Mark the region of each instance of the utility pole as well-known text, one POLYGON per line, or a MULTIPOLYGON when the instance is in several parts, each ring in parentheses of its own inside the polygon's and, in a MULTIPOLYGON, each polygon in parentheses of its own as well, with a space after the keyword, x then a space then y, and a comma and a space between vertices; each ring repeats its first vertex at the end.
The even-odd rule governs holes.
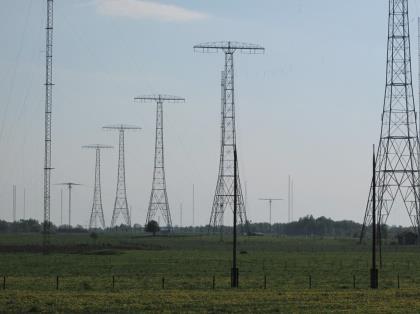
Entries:
POLYGON ((288 178, 288 221, 289 223, 293 221, 294 213, 294 181, 291 175, 289 175, 288 178))
MULTIPOLYGON (((82 185, 77 183, 71 182, 64 182, 66 183, 61 183, 57 185, 62 185, 67 186, 68 190, 68 223, 69 229, 71 226, 71 208, 72 190, 73 186, 78 186, 82 185)), ((61 218, 62 216, 62 189, 61 191, 61 218)))
POLYGON ((60 189, 60 226, 64 225, 63 224, 63 189, 60 189))
POLYGON ((180 226, 182 229, 182 217, 183 205, 181 201, 180 206, 180 226))
MULTIPOLYGON (((414 231, 420 236, 420 206, 419 202, 420 160, 420 150, 416 108, 414 100, 413 84, 412 80, 408 4, 408 0, 389 0, 387 60, 386 65, 386 79, 385 94, 381 119, 381 130, 378 148, 376 154, 377 204, 376 212, 378 233, 379 240, 381 236, 381 226, 387 223, 391 211, 396 207, 407 213, 414 231)), ((360 241, 362 241, 367 227, 373 223, 373 183, 371 183, 364 218, 360 241)))
POLYGON ((233 164, 234 160, 234 152, 236 145, 235 101, 234 74, 234 53, 239 52, 247 54, 253 54, 264 53, 264 48, 257 45, 229 41, 227 42, 221 42, 205 43, 193 46, 195 51, 206 53, 221 51, 225 54, 225 60, 224 71, 222 71, 222 102, 221 145, 219 167, 219 172, 209 226, 215 233, 218 228, 222 233, 223 227, 223 216, 226 211, 233 210, 234 204, 234 198, 233 185, 238 184, 238 209, 239 215, 243 229, 247 229, 247 219, 246 212, 239 175, 233 176, 233 169, 238 166, 233 164))
POLYGON ((24 188, 23 195, 23 219, 26 220, 26 188, 24 188))
POLYGON ((16 185, 13 185, 13 191, 12 195, 13 203, 13 222, 16 222, 16 185))
POLYGON ((244 184, 245 194, 244 192, 245 196, 245 200, 244 201, 245 207, 247 210, 248 216, 249 218, 249 213, 248 198, 247 185, 247 181, 245 181, 244 184))
POLYGON ((174 96, 163 95, 159 94, 160 95, 140 96, 133 99, 142 102, 154 102, 157 104, 156 111, 156 122, 155 145, 154 167, 152 187, 149 203, 146 224, 150 221, 154 219, 157 213, 160 212, 166 224, 168 231, 171 231, 172 227, 172 221, 168 199, 166 185, 166 181, 164 163, 163 118, 163 102, 178 103, 185 102, 185 98, 174 96))
POLYGON ((125 172, 125 131, 130 130, 140 130, 140 127, 120 124, 121 125, 112 125, 103 127, 103 129, 108 130, 114 130, 118 131, 119 135, 119 155, 117 173, 117 181, 116 194, 112 219, 111 224, 111 228, 116 227, 118 219, 120 215, 121 215, 126 226, 131 226, 131 218, 128 206, 127 197, 126 185, 125 172))
POLYGON ((129 211, 131 223, 131 227, 130 225, 131 229, 131 231, 134 231, 133 225, 134 227, 134 225, 132 217, 132 207, 130 204, 129 211))
POLYGON ((53 0, 47 0, 47 14, 46 37, 46 70, 45 93, 45 133, 44 140, 45 144, 44 157, 44 193, 43 197, 44 201, 44 211, 43 234, 43 250, 44 254, 48 253, 50 230, 50 196, 51 174, 52 167, 51 164, 51 148, 52 132, 51 127, 52 123, 51 119, 52 107, 52 89, 53 85, 52 76, 52 62, 53 40, 53 0))
POLYGON ((195 226, 195 187, 193 183, 193 187, 192 202, 192 214, 193 222, 193 226, 195 226))
POLYGON ((291 218, 290 222, 292 222, 294 218, 294 180, 292 177, 291 184, 291 218))
POLYGON ((101 228, 105 229, 105 222, 102 203, 101 184, 101 176, 100 165, 101 167, 100 155, 101 149, 108 149, 113 148, 112 146, 97 144, 89 145, 81 147, 88 149, 95 149, 96 153, 95 172, 95 180, 93 198, 93 202, 90 219, 89 225, 89 229, 94 229, 101 228))
MULTIPOLYGON (((420 17, 418 17, 418 48, 418 70, 418 104, 419 108, 418 117, 418 121, 420 121, 420 17)), ((420 157, 419 159, 419 164, 420 162, 420 157)), ((419 170, 420 168, 420 163, 419 165, 419 170)), ((419 131, 420 133, 420 130, 418 130, 419 131)), ((419 136, 420 138, 420 135, 419 136)))
MULTIPOLYGON (((237 200, 238 192, 238 181, 234 179, 234 210, 233 215, 234 213, 233 222, 233 257, 231 273, 231 287, 234 288, 238 288, 239 286, 239 271, 237 265, 237 212, 238 198, 237 200)), ((234 147, 234 175, 236 178, 237 172, 237 154, 236 147, 234 147)))
POLYGON ((261 198, 258 200, 263 201, 268 201, 269 205, 269 222, 270 234, 272 230, 272 202, 275 201, 283 201, 283 199, 277 198, 261 198))
POLYGON ((378 287, 378 272, 376 260, 376 251, 377 239, 376 234, 377 226, 376 221, 377 223, 376 210, 376 163, 375 150, 375 146, 373 146, 373 163, 372 186, 372 266, 370 274, 371 288, 376 290, 378 287))

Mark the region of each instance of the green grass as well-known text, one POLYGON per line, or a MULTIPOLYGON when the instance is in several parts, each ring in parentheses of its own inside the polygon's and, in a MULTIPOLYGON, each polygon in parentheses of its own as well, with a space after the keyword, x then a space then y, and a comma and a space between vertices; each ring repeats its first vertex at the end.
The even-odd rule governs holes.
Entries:
MULTIPOLYGON (((149 237, 133 234, 100 234, 95 243, 88 235, 56 235, 51 238, 52 244, 61 246, 83 244, 92 246, 82 254, 0 253, 0 275, 6 275, 6 291, 0 291, 0 310, 27 312, 33 307, 33 311, 82 312, 130 312, 134 311, 169 312, 186 312, 190 311, 207 312, 266 312, 337 311, 352 312, 375 311, 375 304, 386 312, 407 312, 407 308, 420 310, 420 263, 418 247, 385 246, 383 250, 384 265, 380 272, 380 291, 373 292, 368 289, 368 279, 370 264, 369 246, 357 244, 355 239, 263 237, 240 237, 238 263, 240 271, 240 289, 234 292, 229 288, 231 255, 230 236, 221 241, 219 237, 197 236, 149 237), (114 248, 123 244, 142 249, 119 250, 114 248), (56 276, 59 276, 59 290, 56 292, 56 276), (401 289, 397 289, 397 277, 399 273, 401 289), (216 290, 212 289, 213 276, 215 276, 216 290), (265 275, 267 279, 267 289, 263 289, 265 275), (163 276, 165 280, 165 290, 161 289, 163 276), (356 279, 356 289, 353 288, 353 275, 356 279), (114 289, 112 285, 112 276, 116 279, 114 289), (313 286, 309 290, 309 275, 313 286)), ((40 236, 26 235, 5 235, 0 240, 0 245, 17 245, 40 244, 40 236)))
POLYGON ((197 312, 202 313, 259 313, 263 312, 274 313, 292 313, 311 312, 315 313, 336 312, 359 313, 410 313, 417 312, 420 307, 420 294, 418 290, 405 289, 397 291, 393 290, 375 291, 320 291, 316 290, 290 291, 279 291, 245 290, 233 291, 229 290, 209 291, 181 291, 177 290, 165 291, 159 291, 141 290, 122 293, 116 292, 27 292, 8 292, 0 294, 0 304, 3 312, 30 312, 99 313, 143 312, 166 313, 172 312, 181 313, 197 312))

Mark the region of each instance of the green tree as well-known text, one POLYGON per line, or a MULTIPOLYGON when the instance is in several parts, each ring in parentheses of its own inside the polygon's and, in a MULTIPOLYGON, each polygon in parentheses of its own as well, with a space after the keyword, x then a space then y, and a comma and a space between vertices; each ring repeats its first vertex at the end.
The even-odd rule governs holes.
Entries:
POLYGON ((91 232, 89 236, 90 236, 90 237, 93 241, 95 244, 96 245, 98 237, 98 234, 95 232, 91 232))
POLYGON ((157 232, 161 231, 160 230, 159 223, 154 220, 150 220, 145 226, 145 231, 153 233, 153 236, 155 236, 157 232))

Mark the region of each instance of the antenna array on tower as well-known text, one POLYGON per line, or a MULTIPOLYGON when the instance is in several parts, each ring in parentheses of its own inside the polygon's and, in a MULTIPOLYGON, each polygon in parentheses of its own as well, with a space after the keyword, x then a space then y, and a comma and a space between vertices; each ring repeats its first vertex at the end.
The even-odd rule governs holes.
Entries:
POLYGON ((388 53, 385 94, 383 107, 381 132, 376 157, 377 191, 374 191, 371 185, 365 213, 363 226, 361 234, 361 240, 365 233, 366 227, 372 223, 372 212, 373 196, 376 192, 377 210, 376 223, 379 229, 379 239, 380 237, 380 227, 386 223, 392 209, 399 205, 406 211, 415 231, 420 234, 419 177, 419 153, 419 140, 416 110, 414 102, 411 67, 410 38, 409 29, 408 0, 389 0, 388 47, 388 53))
POLYGON ((101 149, 108 149, 113 148, 112 146, 97 144, 89 145, 81 147, 88 149, 95 149, 96 153, 95 171, 94 190, 93 197, 93 201, 89 223, 89 229, 105 228, 105 220, 103 210, 102 200, 101 185, 101 161, 100 157, 101 149))
POLYGON ((166 182, 164 162, 164 152, 163 129, 163 102, 173 102, 171 103, 185 102, 185 99, 181 97, 165 95, 153 95, 149 96, 143 96, 135 97, 135 100, 143 102, 156 102, 157 106, 156 109, 156 122, 155 145, 155 150, 154 167, 152 187, 148 208, 146 224, 155 218, 156 214, 160 212, 166 224, 168 231, 172 230, 172 221, 166 187, 166 182))
POLYGON ((126 184, 125 175, 126 177, 125 168, 125 130, 140 130, 140 127, 120 124, 121 125, 111 125, 103 127, 103 129, 108 130, 113 130, 118 131, 119 135, 119 153, 117 175, 117 181, 116 194, 113 213, 111 223, 111 227, 115 227, 117 223, 119 217, 122 216, 125 225, 131 226, 131 217, 129 209, 127 199, 126 184))
POLYGON ((214 233, 218 228, 222 232, 223 227, 224 213, 228 210, 234 212, 234 201, 235 197, 234 188, 235 183, 238 187, 238 213, 243 229, 247 228, 247 219, 245 205, 238 171, 236 176, 233 172, 234 168, 238 166, 234 164, 234 152, 236 149, 236 135, 234 78, 234 54, 237 50, 242 53, 253 54, 264 53, 265 49, 257 45, 227 41, 229 42, 219 42, 199 44, 194 46, 195 51, 207 53, 221 51, 225 53, 225 63, 221 81, 222 95, 221 99, 222 103, 221 132, 221 142, 219 172, 213 203, 209 227, 214 233))

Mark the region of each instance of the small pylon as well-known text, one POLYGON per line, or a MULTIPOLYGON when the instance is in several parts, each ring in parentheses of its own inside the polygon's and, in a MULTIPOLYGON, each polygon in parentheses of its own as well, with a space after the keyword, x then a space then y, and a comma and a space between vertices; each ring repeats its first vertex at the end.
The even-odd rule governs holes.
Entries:
POLYGON ((97 144, 89 145, 83 146, 83 148, 91 149, 95 149, 96 153, 95 172, 95 182, 94 187, 93 202, 89 224, 89 229, 96 229, 101 228, 105 229, 105 222, 102 203, 101 186, 101 177, 100 164, 101 166, 100 155, 101 149, 105 149, 112 148, 112 146, 97 144))
POLYGON ((185 102, 185 99, 177 96, 159 95, 152 95, 150 96, 145 96, 135 97, 135 100, 145 102, 156 102, 157 106, 156 117, 156 126, 155 149, 154 168, 152 188, 149 203, 146 224, 155 218, 156 214, 160 212, 166 224, 168 231, 172 231, 172 222, 166 187, 166 183, 164 163, 164 153, 163 130, 163 102, 170 102, 174 103, 185 102))
POLYGON ((131 218, 129 209, 128 205, 126 188, 125 171, 125 130, 140 130, 141 128, 136 126, 132 126, 126 125, 120 124, 122 125, 112 125, 103 127, 103 129, 108 130, 117 130, 119 133, 119 153, 118 164, 117 179, 116 196, 115 198, 113 214, 111 222, 111 229, 117 225, 118 219, 121 215, 124 224, 131 227, 131 218))
POLYGON ((219 173, 213 203, 209 226, 209 230, 215 232, 218 228, 222 233, 223 229, 224 213, 228 210, 233 212, 234 200, 234 185, 237 184, 238 188, 238 213, 244 234, 247 230, 248 225, 245 205, 239 175, 239 170, 235 176, 233 171, 236 165, 234 161, 234 151, 237 147, 236 142, 236 136, 234 78, 234 53, 238 51, 242 53, 255 54, 264 53, 265 49, 257 45, 227 41, 229 42, 219 42, 199 44, 194 46, 195 51, 207 53, 221 51, 225 53, 225 61, 224 70, 222 73, 222 106, 221 145, 219 167, 219 173))

